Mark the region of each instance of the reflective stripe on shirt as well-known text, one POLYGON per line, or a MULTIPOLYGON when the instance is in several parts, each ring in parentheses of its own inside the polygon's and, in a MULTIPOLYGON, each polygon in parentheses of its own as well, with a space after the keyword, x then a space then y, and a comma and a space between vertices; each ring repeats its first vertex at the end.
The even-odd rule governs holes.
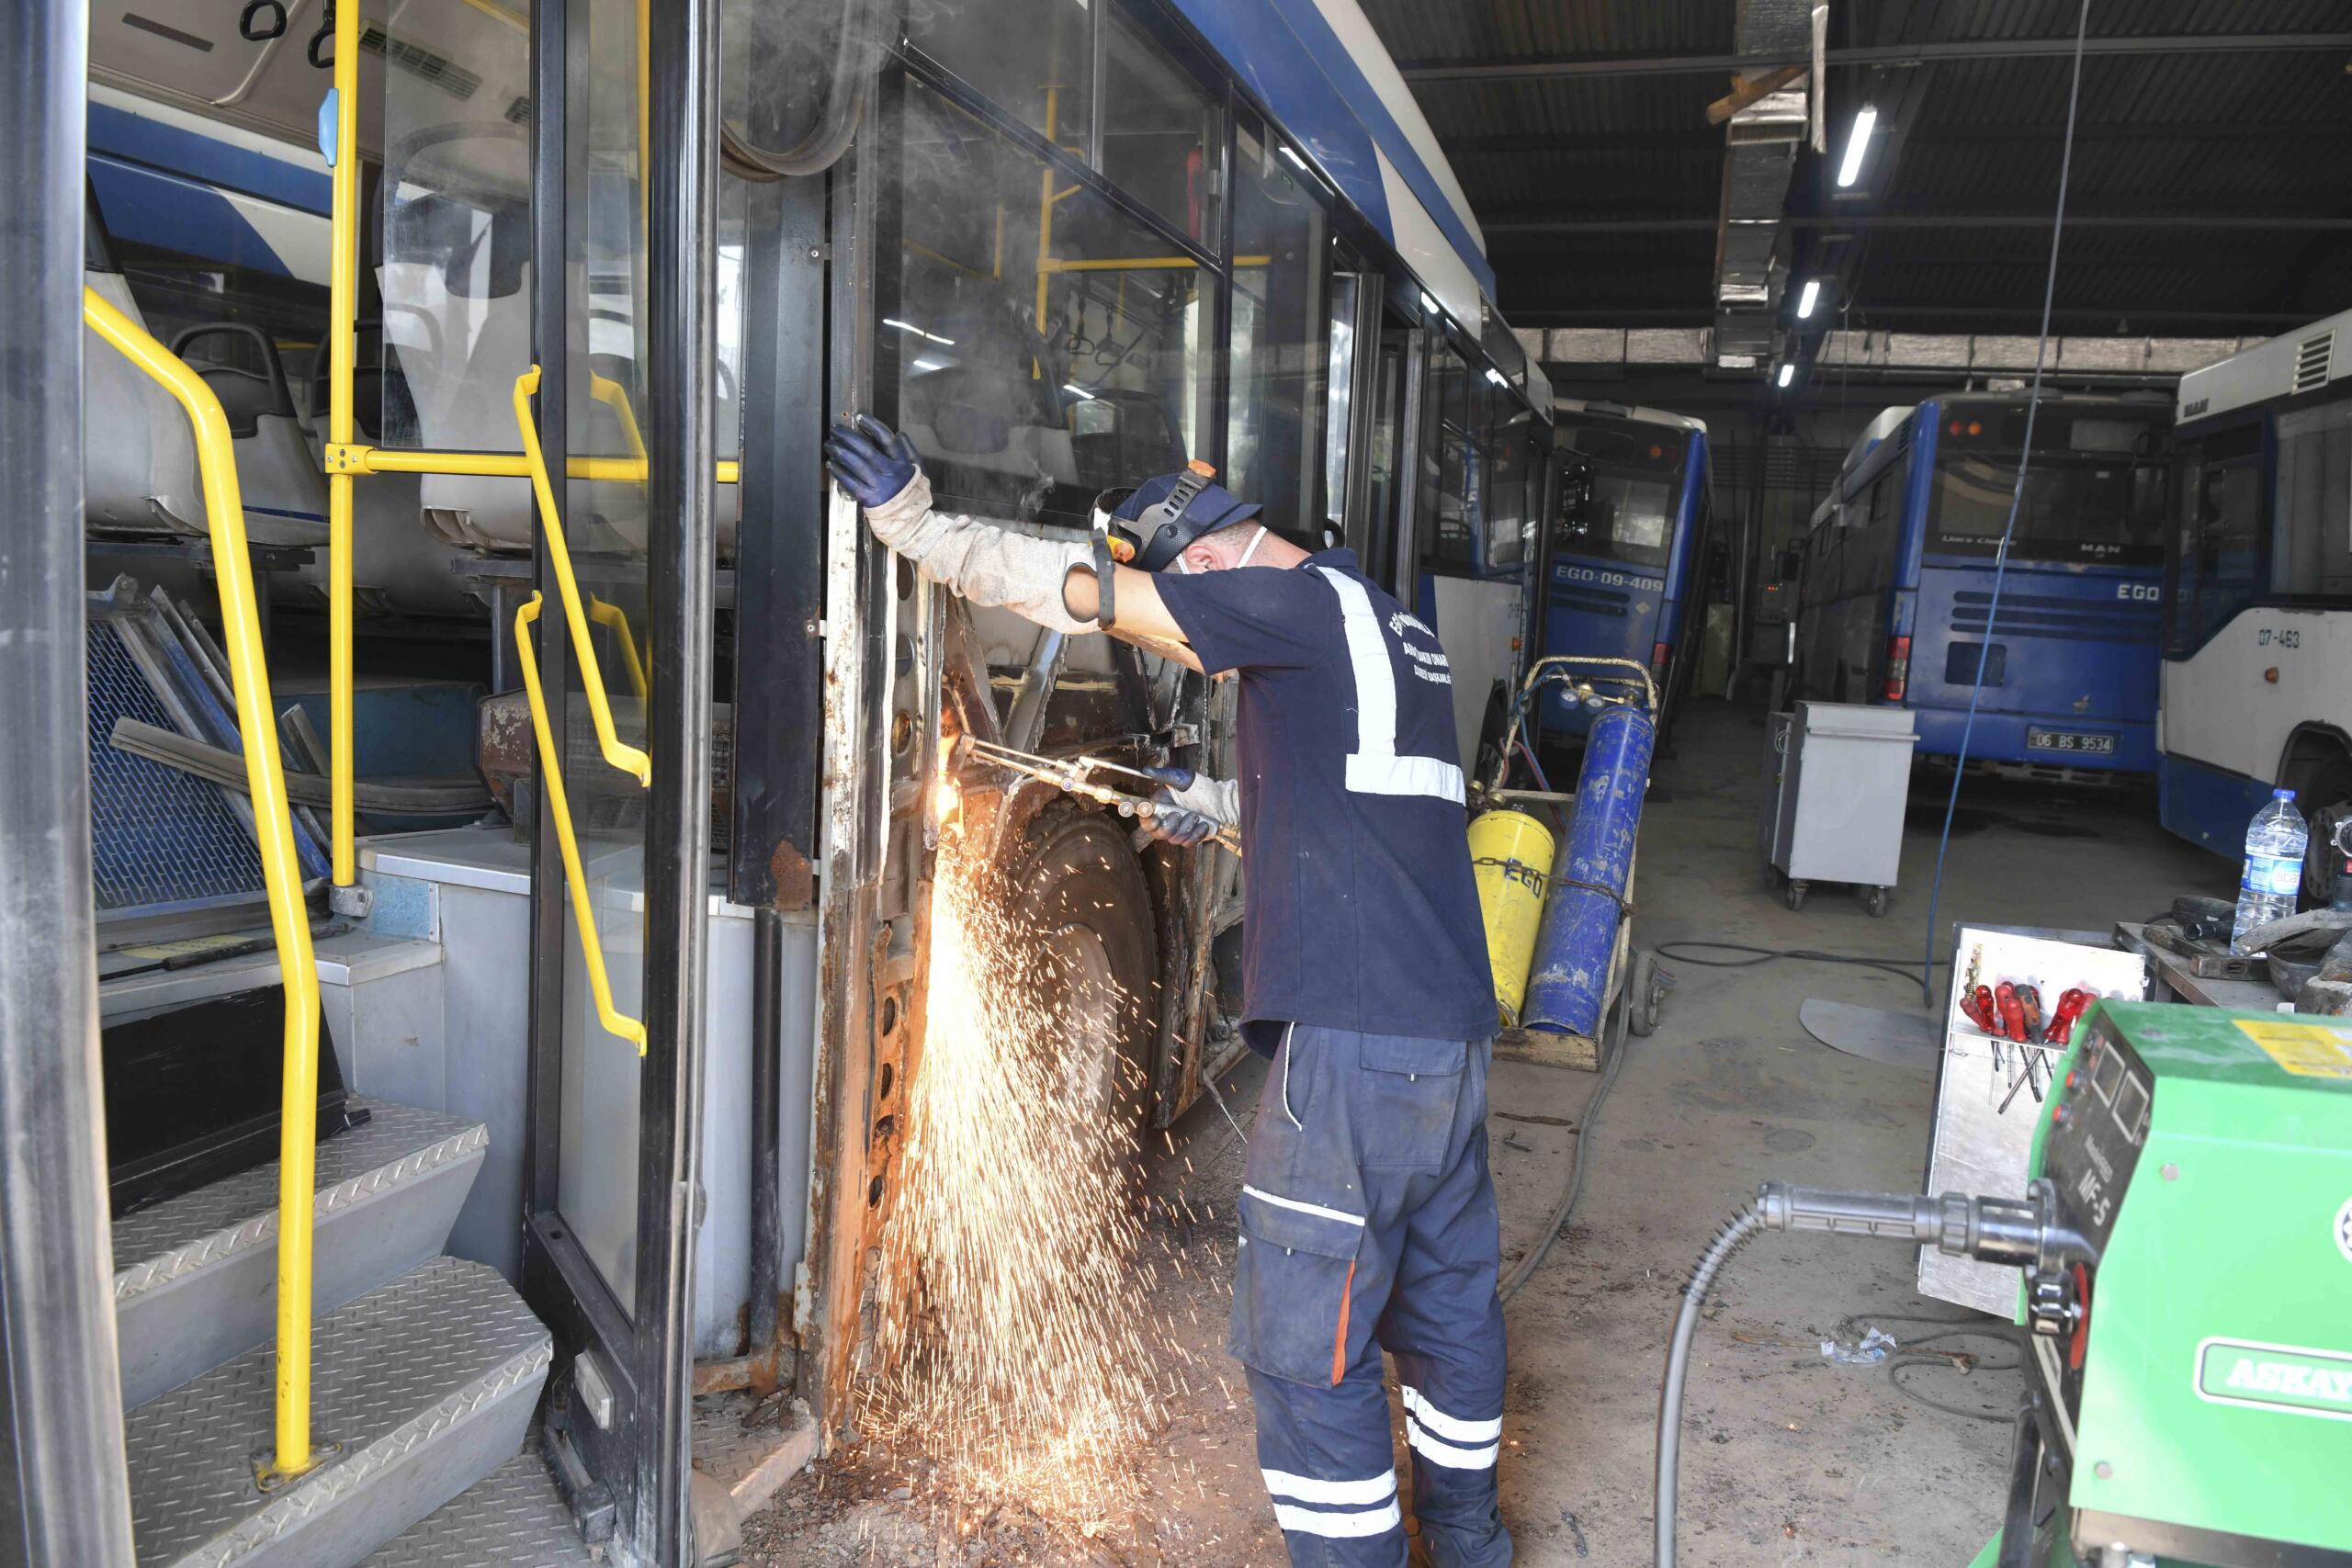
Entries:
POLYGON ((1375 612, 1363 585, 1346 574, 1323 567, 1311 568, 1333 588, 1340 604, 1343 634, 1357 694, 1358 750, 1345 759, 1345 786, 1353 793, 1385 795, 1428 795, 1460 805, 1465 800, 1462 769, 1440 759, 1396 754, 1397 702, 1395 672, 1375 612))

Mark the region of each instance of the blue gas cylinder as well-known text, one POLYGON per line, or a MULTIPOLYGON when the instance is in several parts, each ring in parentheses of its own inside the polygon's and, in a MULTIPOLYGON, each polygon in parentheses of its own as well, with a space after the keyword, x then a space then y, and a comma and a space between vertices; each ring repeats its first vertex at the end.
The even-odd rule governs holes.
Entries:
POLYGON ((1622 705, 1602 713, 1591 725, 1577 786, 1576 808, 1555 868, 1549 903, 1537 941, 1534 964, 1520 1021, 1522 1029, 1590 1036, 1596 1033, 1607 998, 1610 969, 1632 870, 1637 829, 1655 741, 1655 724, 1645 711, 1622 705))

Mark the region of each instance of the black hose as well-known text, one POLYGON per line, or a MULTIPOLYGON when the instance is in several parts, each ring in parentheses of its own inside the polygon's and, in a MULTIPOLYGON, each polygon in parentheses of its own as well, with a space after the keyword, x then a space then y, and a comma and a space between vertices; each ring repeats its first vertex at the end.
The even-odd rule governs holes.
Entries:
POLYGON ((1577 1130, 1577 1145, 1569 1182, 1561 1200, 1548 1220, 1543 1235, 1499 1289, 1498 1299, 1506 1304, 1525 1285, 1544 1261, 1575 1212, 1583 1189, 1593 1130, 1623 1065, 1631 997, 1624 997, 1618 1009, 1617 1041, 1610 1055, 1610 1063, 1584 1112, 1582 1123, 1577 1130))
POLYGON ((1655 1508, 1657 1568, 1671 1568, 1675 1561, 1679 1428, 1690 1348, 1709 1289, 1717 1274, 1736 1251, 1764 1228, 1764 1218, 1759 1206, 1752 1201, 1724 1225, 1700 1258, 1685 1291, 1669 1347, 1657 1430, 1657 1466, 1655 1508))
MULTIPOLYGON (((1781 959, 1878 969, 1914 984, 1921 983, 1917 962, 1890 956, 1836 953, 1807 949, 1773 949, 1744 943, 1706 940, 1693 940, 1658 944, 1652 951, 1659 956, 1704 967, 1731 968, 1749 967, 1781 959), (1744 956, 1723 958, 1697 956, 1699 951, 1738 953, 1744 956)), ((1932 966, 1950 966, 1950 959, 1934 958, 1932 966)))

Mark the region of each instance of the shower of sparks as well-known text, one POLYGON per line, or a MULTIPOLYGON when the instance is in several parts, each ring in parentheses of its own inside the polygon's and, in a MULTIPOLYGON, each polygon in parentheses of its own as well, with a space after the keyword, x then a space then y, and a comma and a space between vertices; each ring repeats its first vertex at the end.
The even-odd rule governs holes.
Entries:
POLYGON ((1090 1060, 1108 1055, 1114 1071, 1132 1073, 1109 1044, 1125 1000, 1054 972, 1052 957, 1007 914, 1004 890, 952 829, 943 840, 933 906, 927 1015, 895 1209, 886 1225, 877 1291, 876 1369, 862 1382, 864 1428, 924 1471, 947 1505, 984 1508, 1008 1497, 1091 1534, 1135 1495, 1131 1460, 1142 1439, 1161 1427, 1183 1357, 1148 1298, 1165 1238, 1148 1233, 1136 1192, 1136 1132, 1073 1100, 1090 1081, 1090 1060))

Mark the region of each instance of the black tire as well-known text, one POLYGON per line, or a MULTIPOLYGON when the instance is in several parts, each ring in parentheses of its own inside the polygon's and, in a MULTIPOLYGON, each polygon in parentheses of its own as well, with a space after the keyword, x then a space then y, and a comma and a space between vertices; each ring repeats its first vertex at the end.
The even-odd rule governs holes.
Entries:
POLYGON ((1627 1022, 1632 1033, 1639 1037, 1649 1037, 1656 1029, 1663 998, 1664 987, 1658 977, 1655 959, 1646 950, 1635 953, 1627 998, 1627 1022))
POLYGON ((1792 912, 1800 910, 1809 889, 1809 884, 1804 881, 1792 878, 1787 882, 1784 891, 1785 905, 1792 912))
POLYGON ((1156 928, 1148 886, 1125 823, 1106 815, 1057 805, 1042 811, 1027 827, 1021 848, 1005 868, 1011 917, 1038 957, 1038 983, 1047 1014, 1067 1023, 1040 1047, 1056 1051, 1062 1058, 1051 1074, 1074 1121, 1103 1121, 1140 1136, 1150 1100, 1149 1063, 1155 1030, 1158 964, 1156 928))
POLYGON ((1868 914, 1873 918, 1881 918, 1884 916, 1889 906, 1890 896, 1889 889, 1884 886, 1871 886, 1864 893, 1864 904, 1868 914))

